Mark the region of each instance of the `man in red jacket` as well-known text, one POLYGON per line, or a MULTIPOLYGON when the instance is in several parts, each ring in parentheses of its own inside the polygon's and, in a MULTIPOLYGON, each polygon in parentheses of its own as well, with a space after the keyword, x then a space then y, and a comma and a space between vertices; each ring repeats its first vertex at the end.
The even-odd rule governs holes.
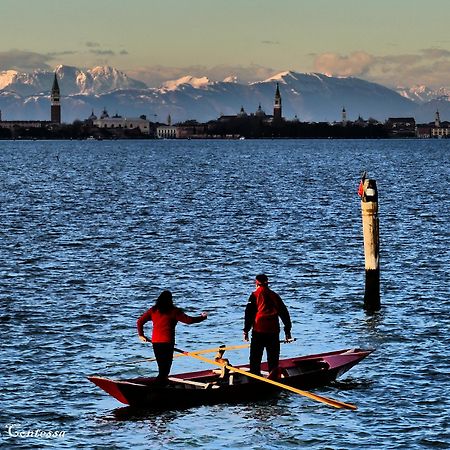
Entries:
POLYGON ((179 308, 173 304, 172 295, 171 291, 163 291, 159 296, 154 306, 141 315, 137 321, 138 334, 141 341, 152 343, 155 356, 159 369, 159 373, 157 377, 158 381, 164 384, 170 372, 173 359, 173 355, 175 343, 175 327, 179 321, 188 324, 198 323, 207 319, 207 314, 203 312, 200 316, 191 317, 186 314, 179 308), (151 320, 153 324, 152 336, 151 340, 145 336, 143 328, 144 324, 151 320))
POLYGON ((287 341, 291 340, 291 322, 289 313, 280 296, 268 287, 269 282, 268 277, 264 274, 259 274, 255 278, 256 289, 250 296, 245 311, 244 338, 245 342, 249 340, 248 335, 250 329, 253 329, 250 347, 250 371, 257 375, 261 375, 260 367, 264 349, 266 349, 269 373, 278 368, 280 349, 280 342, 279 335, 280 331, 279 318, 281 319, 284 325, 285 336, 287 341))

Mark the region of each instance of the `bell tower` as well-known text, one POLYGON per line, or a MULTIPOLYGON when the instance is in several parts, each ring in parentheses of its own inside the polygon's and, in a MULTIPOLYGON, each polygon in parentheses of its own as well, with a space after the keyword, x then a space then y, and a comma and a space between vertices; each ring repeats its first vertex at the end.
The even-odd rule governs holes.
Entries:
POLYGON ((282 118, 282 106, 281 97, 279 89, 279 85, 277 81, 274 103, 273 117, 273 121, 278 123, 281 122, 282 118))
POLYGON ((51 123, 61 124, 61 112, 60 95, 60 91, 57 76, 55 71, 53 84, 51 92, 51 123))
POLYGON ((345 109, 345 107, 343 107, 341 114, 341 122, 343 126, 347 125, 347 113, 345 109))
POLYGON ((437 110, 435 114, 435 128, 439 128, 441 127, 441 123, 439 111, 437 110))

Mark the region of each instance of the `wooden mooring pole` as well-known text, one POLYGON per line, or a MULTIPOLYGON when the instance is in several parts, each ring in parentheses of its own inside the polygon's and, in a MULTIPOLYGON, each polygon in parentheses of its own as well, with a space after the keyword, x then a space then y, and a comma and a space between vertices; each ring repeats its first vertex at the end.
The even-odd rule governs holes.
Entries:
POLYGON ((365 264, 365 284, 364 307, 367 311, 372 312, 378 311, 381 307, 380 298, 380 279, 379 256, 379 228, 378 205, 378 194, 376 180, 365 178, 366 174, 364 173, 360 184, 359 193, 361 197, 362 221, 363 229, 365 264))

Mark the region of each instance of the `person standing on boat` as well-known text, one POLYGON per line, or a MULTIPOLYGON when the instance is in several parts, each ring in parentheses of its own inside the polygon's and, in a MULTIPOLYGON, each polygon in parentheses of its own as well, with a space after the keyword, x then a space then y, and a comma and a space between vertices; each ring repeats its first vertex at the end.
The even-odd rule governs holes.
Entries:
POLYGON ((260 376, 260 368, 264 349, 266 350, 269 373, 278 368, 280 351, 280 337, 279 339, 280 328, 279 319, 283 321, 286 341, 292 340, 291 333, 291 322, 289 313, 280 296, 269 288, 269 281, 267 275, 261 274, 255 277, 256 289, 250 296, 245 310, 244 333, 244 340, 249 341, 248 332, 252 329, 250 349, 250 372, 260 376))
POLYGON ((141 315, 137 321, 137 326, 139 339, 143 342, 151 342, 152 344, 159 371, 157 378, 160 382, 165 383, 170 372, 173 359, 173 355, 175 343, 175 328, 178 322, 189 324, 199 323, 207 319, 207 314, 203 311, 200 316, 193 317, 189 316, 173 304, 172 293, 166 289, 159 295, 154 306, 141 315), (143 327, 148 321, 152 321, 153 325, 152 336, 151 340, 144 335, 143 327))

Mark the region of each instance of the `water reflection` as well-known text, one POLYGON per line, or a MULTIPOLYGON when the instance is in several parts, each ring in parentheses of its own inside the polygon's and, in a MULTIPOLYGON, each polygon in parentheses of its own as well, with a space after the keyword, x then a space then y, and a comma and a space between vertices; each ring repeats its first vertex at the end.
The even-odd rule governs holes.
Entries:
POLYGON ((335 388, 339 390, 346 391, 369 388, 374 382, 374 381, 370 379, 366 379, 363 377, 359 377, 358 379, 352 378, 348 378, 341 380, 337 380, 330 383, 330 387, 335 388))
POLYGON ((377 312, 367 313, 365 322, 369 330, 374 330, 381 324, 382 324, 384 317, 384 313, 383 311, 379 311, 377 312))
POLYGON ((153 422, 156 424, 169 423, 176 419, 177 419, 188 413, 189 408, 174 408, 170 410, 164 409, 152 409, 127 406, 127 407, 116 408, 112 412, 110 416, 106 416, 106 420, 125 421, 141 421, 143 420, 153 422))

